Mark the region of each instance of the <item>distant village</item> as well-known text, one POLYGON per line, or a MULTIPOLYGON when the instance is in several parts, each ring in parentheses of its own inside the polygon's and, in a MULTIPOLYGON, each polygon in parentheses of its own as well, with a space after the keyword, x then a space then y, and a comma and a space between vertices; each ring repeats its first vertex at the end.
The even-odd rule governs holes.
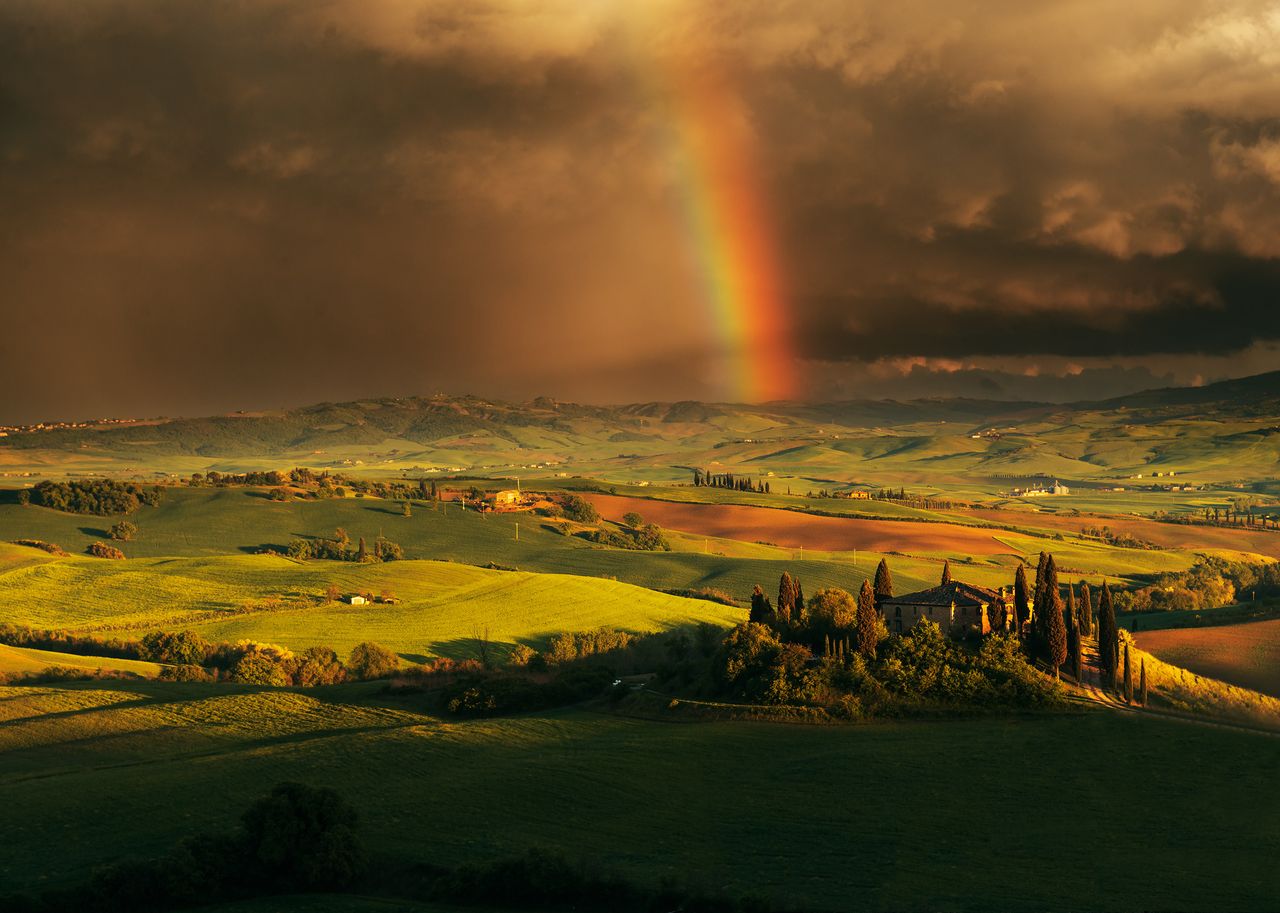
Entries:
POLYGON ((31 424, 15 425, 0 425, 0 437, 6 437, 13 434, 96 428, 106 426, 129 425, 139 423, 141 419, 121 418, 103 418, 94 420, 76 421, 40 422, 31 424))

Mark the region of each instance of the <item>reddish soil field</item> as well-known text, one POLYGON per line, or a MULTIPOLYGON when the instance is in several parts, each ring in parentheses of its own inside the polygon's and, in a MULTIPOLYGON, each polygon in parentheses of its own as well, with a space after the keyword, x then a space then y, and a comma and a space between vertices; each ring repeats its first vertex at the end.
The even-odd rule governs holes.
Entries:
POLYGON ((1195 673, 1280 697, 1280 619, 1214 627, 1140 631, 1135 635, 1139 646, 1167 662, 1184 667, 1195 673))
POLYGON ((1070 516, 1012 510, 984 510, 962 511, 950 511, 955 516, 982 522, 1032 529, 1039 528, 1078 534, 1082 528, 1089 526, 1107 526, 1117 533, 1126 533, 1164 547, 1179 548, 1218 548, 1249 552, 1280 558, 1280 532, 1164 523, 1143 518, 1093 515, 1070 516))
POLYGON ((823 517, 791 511, 754 506, 672 503, 648 499, 596 494, 584 494, 606 519, 617 520, 632 510, 662 527, 693 534, 735 539, 748 542, 762 541, 788 548, 807 548, 824 551, 860 550, 909 554, 938 553, 981 555, 1009 554, 1011 549, 994 538, 998 532, 949 524, 823 517))

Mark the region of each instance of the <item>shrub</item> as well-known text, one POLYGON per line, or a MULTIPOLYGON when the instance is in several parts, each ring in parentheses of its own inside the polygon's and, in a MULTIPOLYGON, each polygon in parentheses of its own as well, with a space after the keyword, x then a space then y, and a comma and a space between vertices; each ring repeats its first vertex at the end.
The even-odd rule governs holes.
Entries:
POLYGON ((139 652, 142 659, 163 663, 194 665, 204 665, 213 648, 200 634, 189 631, 179 633, 163 632, 156 632, 145 635, 142 639, 139 652))
POLYGON ((286 686, 292 684, 292 676, 281 660, 265 652, 250 651, 243 654, 232 668, 231 675, 232 680, 239 683, 278 686, 286 686))
POLYGON ((86 550, 88 554, 95 557, 114 560, 124 560, 126 556, 120 549, 101 542, 95 542, 88 546, 86 550))
POLYGON ((360 679, 370 679, 386 677, 399 669, 399 655, 374 642, 364 642, 356 646, 352 651, 347 666, 352 675, 360 679))
POLYGON ((325 646, 315 646, 303 651, 298 658, 298 666, 294 677, 296 685, 305 686, 328 685, 342 682, 346 677, 346 669, 333 649, 325 646))
POLYGON ((121 521, 111 526, 109 533, 111 539, 121 541, 130 541, 138 534, 138 527, 134 524, 128 521, 121 521))
POLYGON ((166 665, 159 673, 159 679, 167 681, 196 682, 211 682, 217 680, 215 675, 201 666, 192 664, 166 665))
POLYGON ((508 664, 515 667, 526 667, 534 657, 538 655, 537 651, 523 644, 517 644, 508 655, 508 664))
POLYGON ((13 544, 42 550, 52 555, 61 557, 68 555, 61 547, 55 544, 36 539, 16 539, 13 544))
POLYGON ((578 495, 568 494, 562 496, 559 503, 564 516, 570 520, 581 523, 595 523, 600 519, 597 511, 591 503, 578 495))
POLYGON ((306 891, 339 889, 350 885, 365 868, 364 856, 356 837, 357 812, 332 789, 310 787, 297 783, 282 783, 273 788, 270 794, 254 803, 241 818, 246 850, 265 882, 279 889, 306 891))

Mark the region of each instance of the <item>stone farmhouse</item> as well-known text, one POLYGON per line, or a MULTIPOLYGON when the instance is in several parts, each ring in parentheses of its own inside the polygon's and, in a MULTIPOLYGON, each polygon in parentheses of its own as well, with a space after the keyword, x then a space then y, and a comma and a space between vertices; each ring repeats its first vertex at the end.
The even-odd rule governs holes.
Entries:
POLYGON ((925 619, 937 623, 944 633, 960 636, 967 634, 985 635, 1006 629, 1012 609, 1012 599, 1001 592, 956 581, 952 581, 926 590, 881 600, 879 608, 891 633, 903 633, 925 619))

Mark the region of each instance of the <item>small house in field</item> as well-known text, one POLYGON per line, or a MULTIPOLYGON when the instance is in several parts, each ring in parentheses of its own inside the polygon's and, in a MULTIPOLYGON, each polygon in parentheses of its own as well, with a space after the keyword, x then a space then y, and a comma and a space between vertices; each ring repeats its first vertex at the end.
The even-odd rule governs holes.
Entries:
POLYGON ((496 491, 488 500, 493 510, 506 510, 517 509, 525 505, 525 499, 523 493, 516 489, 496 491))
POLYGON ((363 595, 353 594, 344 597, 343 601, 351 605, 364 605, 368 603, 366 599, 363 595))
POLYGON ((925 619, 938 624, 944 633, 959 635, 970 633, 985 635, 1004 628, 1007 602, 1003 593, 972 585, 954 581, 922 591, 880 601, 880 610, 891 633, 897 634, 904 633, 925 619))

